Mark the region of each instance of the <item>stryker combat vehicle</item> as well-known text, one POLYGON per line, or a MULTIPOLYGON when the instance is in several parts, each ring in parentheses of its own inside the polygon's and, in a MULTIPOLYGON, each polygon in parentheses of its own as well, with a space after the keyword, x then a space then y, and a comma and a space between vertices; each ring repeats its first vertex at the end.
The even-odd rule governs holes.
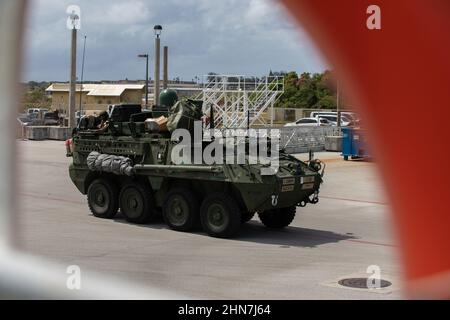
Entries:
MULTIPOLYGON (((288 226, 294 219, 297 207, 318 203, 319 188, 322 182, 324 166, 318 159, 303 162, 280 150, 278 170, 268 175, 261 174, 266 164, 203 164, 174 164, 171 151, 181 141, 172 141, 170 130, 175 118, 179 127, 191 127, 193 119, 201 120, 202 101, 183 100, 170 107, 154 107, 153 112, 144 111, 137 105, 114 105, 107 122, 97 120, 97 127, 88 128, 87 121, 74 131, 72 139, 66 143, 68 155, 74 157, 69 169, 71 180, 82 194, 87 195, 89 208, 95 217, 112 219, 119 210, 128 222, 140 224, 149 223, 162 213, 164 221, 172 230, 189 231, 200 225, 210 236, 226 238, 236 235, 242 224, 249 221, 257 212, 262 223, 269 228, 282 228, 288 226), (164 115, 168 116, 168 121, 164 123, 164 115)), ((206 148, 211 142, 203 142, 202 148, 206 148)))

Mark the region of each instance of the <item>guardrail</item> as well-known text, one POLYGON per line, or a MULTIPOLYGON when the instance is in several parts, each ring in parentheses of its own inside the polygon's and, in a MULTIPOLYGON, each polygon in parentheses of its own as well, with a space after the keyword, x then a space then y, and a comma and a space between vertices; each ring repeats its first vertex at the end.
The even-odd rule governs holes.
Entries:
POLYGON ((311 151, 321 151, 325 150, 325 138, 328 136, 341 136, 342 134, 340 128, 334 127, 284 127, 279 129, 281 134, 280 148, 284 148, 289 153, 305 153, 311 151))
MULTIPOLYGON (((288 153, 294 154, 295 153, 307 153, 310 151, 322 151, 326 150, 326 143, 327 137, 341 137, 342 135, 341 129, 337 127, 294 127, 269 127, 257 129, 258 128, 253 128, 253 130, 260 130, 258 135, 261 137, 266 136, 279 137, 280 141, 280 149, 284 149, 288 153)), ((226 129, 218 129, 223 131, 230 130, 243 130, 240 132, 237 131, 230 133, 221 132, 223 136, 235 135, 244 136, 247 134, 246 129, 240 128, 228 128, 226 129)))

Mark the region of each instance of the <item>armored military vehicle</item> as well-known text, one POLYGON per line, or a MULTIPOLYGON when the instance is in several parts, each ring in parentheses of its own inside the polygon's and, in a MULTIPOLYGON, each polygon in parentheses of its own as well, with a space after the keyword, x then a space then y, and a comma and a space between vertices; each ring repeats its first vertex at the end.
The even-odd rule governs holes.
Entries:
MULTIPOLYGON (((68 147, 68 155, 74 157, 69 169, 71 180, 82 194, 87 195, 89 208, 95 217, 112 219, 119 211, 130 222, 140 224, 149 223, 161 214, 165 222, 171 229, 179 231, 189 231, 201 226, 210 236, 227 238, 237 234, 242 224, 249 221, 257 212, 262 223, 269 228, 282 228, 287 226, 293 221, 297 208, 318 202, 319 189, 322 182, 324 167, 320 160, 301 161, 281 151, 279 155, 279 170, 269 175, 262 175, 261 170, 268 165, 256 164, 232 164, 194 165, 174 164, 172 157, 172 150, 180 141, 172 141, 170 130, 157 130, 171 124, 155 121, 165 112, 170 119, 170 110, 181 110, 180 105, 190 106, 191 110, 201 107, 202 101, 183 100, 170 107, 155 108, 155 115, 151 112, 143 112, 139 106, 131 105, 114 106, 106 128, 82 129, 75 130, 72 140, 68 147)), ((201 116, 197 111, 190 114, 197 119, 201 116)), ((202 147, 206 148, 210 142, 204 142, 202 147)), ((187 126, 191 119, 187 118, 187 126)))

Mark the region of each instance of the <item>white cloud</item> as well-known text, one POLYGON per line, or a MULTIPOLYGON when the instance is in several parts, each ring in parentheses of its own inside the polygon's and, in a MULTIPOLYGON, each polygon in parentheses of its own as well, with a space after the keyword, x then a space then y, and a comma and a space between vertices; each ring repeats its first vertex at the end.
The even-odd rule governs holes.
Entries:
POLYGON ((272 2, 265 0, 251 0, 247 11, 245 15, 246 21, 251 25, 259 25, 267 23, 268 20, 273 20, 274 17, 273 13, 279 10, 278 9, 277 5, 272 2))
POLYGON ((97 24, 102 24, 112 26, 133 26, 141 23, 145 23, 153 18, 151 12, 147 6, 143 1, 138 1, 135 0, 131 1, 125 1, 117 3, 113 3, 108 2, 101 6, 96 10, 104 12, 98 12, 94 15, 87 13, 90 17, 88 21, 97 24))
POLYGON ((68 72, 69 33, 65 26, 66 15, 65 10, 69 4, 78 4, 82 10, 82 29, 79 35, 87 34, 88 38, 86 70, 86 77, 92 79, 142 78, 142 62, 135 56, 141 52, 153 53, 153 26, 160 23, 163 27, 162 42, 170 47, 170 67, 171 77, 179 76, 186 79, 212 71, 224 73, 235 73, 253 75, 261 75, 273 70, 321 71, 325 65, 303 32, 299 31, 286 17, 285 12, 278 1, 266 0, 223 0, 219 1, 205 0, 133 0, 129 1, 111 0, 33 0, 27 29, 25 78, 39 80, 43 79, 66 80, 68 72))

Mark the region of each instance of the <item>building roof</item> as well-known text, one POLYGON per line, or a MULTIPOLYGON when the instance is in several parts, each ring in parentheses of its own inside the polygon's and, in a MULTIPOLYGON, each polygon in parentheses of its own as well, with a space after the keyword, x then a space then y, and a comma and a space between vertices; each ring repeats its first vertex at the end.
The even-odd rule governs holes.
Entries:
MULTIPOLYGON (((82 85, 82 91, 87 93, 88 96, 121 96, 125 90, 143 90, 146 85, 134 84, 91 84, 87 83, 82 85)), ((69 92, 70 86, 68 83, 54 83, 45 90, 48 92, 69 92)), ((76 87, 76 91, 79 92, 81 91, 81 85, 77 83, 76 87)))

